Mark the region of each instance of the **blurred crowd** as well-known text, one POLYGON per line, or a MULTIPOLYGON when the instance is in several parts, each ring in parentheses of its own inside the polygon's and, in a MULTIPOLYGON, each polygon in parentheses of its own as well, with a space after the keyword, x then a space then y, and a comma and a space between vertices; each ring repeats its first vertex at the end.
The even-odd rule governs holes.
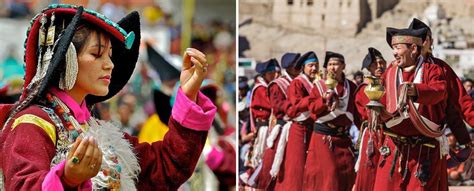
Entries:
MULTIPOLYGON (((97 1, 79 1, 74 3, 83 4, 87 8, 96 10, 112 20, 116 21, 130 11, 135 10, 139 11, 142 19, 142 45, 139 60, 129 84, 116 96, 105 102, 97 104, 93 110, 94 115, 99 116, 103 120, 115 122, 125 132, 138 137, 141 142, 152 142, 162 140, 168 129, 167 125, 176 92, 179 86, 179 75, 181 59, 182 22, 175 18, 181 12, 168 12, 153 1, 139 1, 133 2, 116 0, 111 2, 97 1), (167 37, 165 39, 156 39, 159 35, 167 37)), ((223 18, 219 18, 200 23, 193 20, 191 34, 191 47, 198 49, 206 54, 208 63, 208 77, 203 83, 201 92, 208 96, 218 108, 218 113, 214 121, 201 159, 196 168, 195 172, 188 182, 182 186, 179 190, 232 190, 235 186, 236 157, 235 138, 235 35, 234 23, 230 23, 223 18)), ((24 68, 23 55, 18 55, 18 49, 22 44, 24 39, 18 39, 17 44, 5 45, 8 51, 0 55, 0 103, 12 103, 18 100, 23 84, 24 68)), ((51 3, 73 3, 68 1, 34 1, 9 0, 0 2, 0 17, 18 20, 25 20, 25 26, 37 12, 51 3)))

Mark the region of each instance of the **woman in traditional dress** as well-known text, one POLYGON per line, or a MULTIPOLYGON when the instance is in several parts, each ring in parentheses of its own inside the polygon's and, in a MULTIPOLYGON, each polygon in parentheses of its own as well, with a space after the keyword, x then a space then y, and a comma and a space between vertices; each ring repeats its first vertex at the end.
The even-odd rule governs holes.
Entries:
POLYGON ((139 144, 137 138, 121 132, 113 124, 91 117, 90 112, 94 105, 110 98, 120 91, 130 78, 137 60, 140 41, 140 26, 138 12, 132 12, 116 24, 100 14, 75 5, 53 4, 34 17, 28 30, 25 45, 25 57, 26 69, 24 90, 20 99, 15 105, 1 105, 0 118, 2 130, 0 136, 0 190, 63 190, 69 189, 92 190, 175 190, 191 176, 202 150, 216 110, 212 102, 198 91, 207 71, 207 64, 204 53, 190 47, 184 54, 180 80, 181 84, 168 125, 170 129, 163 141, 139 144))

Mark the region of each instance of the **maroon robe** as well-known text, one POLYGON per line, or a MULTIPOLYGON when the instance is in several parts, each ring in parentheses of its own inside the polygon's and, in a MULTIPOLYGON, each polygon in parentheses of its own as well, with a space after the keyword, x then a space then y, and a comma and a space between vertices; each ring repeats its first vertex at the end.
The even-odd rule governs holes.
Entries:
MULTIPOLYGON (((262 77, 258 77, 254 87, 251 94, 250 115, 251 127, 251 131, 255 133, 255 137, 250 143, 250 147, 248 151, 249 153, 247 160, 245 163, 246 166, 250 167, 246 173, 250 177, 255 173, 259 173, 255 171, 260 163, 251 160, 256 155, 263 158, 263 153, 257 153, 255 148, 261 146, 257 143, 258 136, 261 132, 261 127, 269 125, 269 120, 271 113, 271 107, 267 92, 268 85, 262 77), (259 164, 252 164, 257 163, 259 164)), ((259 143, 263 145, 265 141, 259 143)))
POLYGON ((250 108, 253 120, 254 120, 254 124, 260 120, 268 121, 269 118, 271 114, 271 107, 269 99, 267 93, 267 85, 262 82, 258 81, 260 82, 257 82, 253 91, 252 92, 250 108))
MULTIPOLYGON (((192 175, 206 140, 207 135, 207 131, 197 131, 184 127, 171 117, 168 124, 169 130, 163 140, 152 144, 144 143, 139 143, 137 138, 127 134, 123 134, 133 147, 138 159, 141 171, 138 177, 137 190, 176 190, 192 175)), ((11 120, 4 130, 0 138, 0 142, 3 143, 1 165, 5 178, 5 186, 6 190, 41 190, 41 186, 45 177, 50 170, 50 163, 56 152, 56 148, 48 134, 42 128, 30 123, 21 123, 12 130, 11 125, 14 120, 11 120)), ((24 114, 33 114, 53 124, 54 124, 49 115, 36 105, 32 105, 15 115, 14 119, 24 114)), ((56 135, 58 135, 57 129, 56 127, 56 135)))
MULTIPOLYGON (((390 149, 390 154, 386 157, 380 157, 375 181, 374 190, 433 190, 433 191, 446 189, 440 181, 447 178, 445 173, 441 172, 446 170, 445 166, 443 167, 443 159, 440 159, 440 151, 438 142, 434 140, 427 142, 436 146, 436 148, 431 148, 418 144, 410 146, 402 144, 391 137, 387 136, 383 144, 390 149), (423 170, 430 176, 426 179, 426 185, 423 186, 421 181, 414 174, 423 170)), ((445 77, 442 67, 436 64, 423 63, 422 83, 415 84, 418 95, 413 101, 420 104, 418 110, 421 115, 438 124, 442 124, 446 119, 446 104, 447 98, 445 77)), ((395 134, 405 136, 423 136, 418 131, 410 119, 405 119, 400 123, 388 129, 395 134)), ((402 72, 403 81, 412 81, 415 77, 415 72, 402 72)), ((387 84, 390 79, 386 79, 386 75, 392 70, 398 68, 393 64, 387 68, 383 78, 385 87, 387 88, 387 84)), ((392 95, 386 95, 388 98, 392 95)))
MULTIPOLYGON (((331 190, 350 191, 355 181, 355 174, 354 170, 355 158, 354 151, 351 140, 347 133, 339 136, 331 136, 315 131, 311 132, 311 141, 309 147, 305 165, 304 178, 304 190, 331 190)), ((347 111, 353 115, 353 121, 345 114, 340 115, 333 119, 326 122, 337 126, 345 127, 346 132, 354 122, 359 127, 358 116, 354 102, 356 86, 354 83, 348 80, 344 80, 336 85, 336 90, 340 96, 344 95, 348 96, 347 111), (345 91, 344 81, 347 81, 349 90, 345 91)), ((316 120, 330 113, 318 88, 316 86, 311 93, 311 100, 309 106, 310 111, 316 116, 316 120)), ((324 81, 320 81, 323 91, 325 93, 324 81)))
MULTIPOLYGON (((283 126, 285 124, 281 124, 285 115, 286 110, 289 109, 290 104, 287 100, 287 92, 288 86, 292 80, 291 78, 285 75, 271 82, 268 87, 270 103, 272 107, 272 113, 275 117, 279 125, 283 126)), ((281 132, 281 126, 280 130, 274 142, 273 147, 266 148, 262 159, 262 168, 256 180, 258 189, 273 190, 275 185, 275 180, 272 180, 270 173, 270 170, 272 166, 277 149, 278 142, 281 132)), ((269 135, 272 130, 273 129, 269 129, 269 135)))
MULTIPOLYGON (((369 133, 369 129, 361 126, 361 134, 359 142, 360 142, 358 168, 357 175, 355 181, 354 187, 354 191, 369 191, 373 190, 375 179, 377 167, 380 155, 379 149, 381 145, 380 141, 383 141, 383 136, 380 131, 376 132, 370 131, 369 133), (368 156, 367 150, 368 142, 372 137, 373 149, 371 156, 368 156)), ((367 121, 370 114, 370 110, 366 106, 370 101, 364 91, 367 86, 366 82, 358 86, 355 97, 355 105, 358 112, 361 118, 361 121, 367 121)), ((381 99, 380 102, 384 103, 385 99, 381 99)))
POLYGON ((291 106, 287 113, 287 114, 293 121, 289 131, 288 140, 283 161, 277 179, 275 190, 302 190, 304 167, 306 156, 307 147, 309 143, 311 125, 314 121, 310 117, 303 121, 296 122, 294 119, 301 115, 305 112, 308 113, 309 98, 309 94, 312 87, 312 84, 303 73, 291 82, 288 88, 288 96, 291 106))
MULTIPOLYGON (((436 64, 443 68, 447 84, 447 102, 446 113, 448 113, 446 122, 451 131, 456 138, 457 142, 461 145, 470 143, 471 141, 470 137, 463 119, 468 123, 471 127, 474 126, 474 107, 472 102, 472 98, 468 95, 463 86, 461 81, 456 74, 448 64, 442 60, 434 57, 431 54, 428 58, 428 62, 436 64)), ((448 184, 447 179, 442 179, 440 184, 441 188, 447 188, 448 184)), ((442 161, 444 168, 447 168, 447 162, 444 158, 442 161)), ((448 176, 446 170, 441 172, 446 173, 446 177, 448 176)))
POLYGON ((461 81, 456 74, 448 64, 441 60, 437 58, 430 56, 428 58, 428 62, 436 64, 442 67, 445 75, 447 86, 447 102, 446 113, 451 114, 446 116, 448 126, 452 132, 459 144, 465 144, 470 143, 471 140, 465 124, 463 121, 463 116, 466 121, 472 128, 474 125, 474 107, 472 102, 472 98, 468 95, 463 86, 461 81))

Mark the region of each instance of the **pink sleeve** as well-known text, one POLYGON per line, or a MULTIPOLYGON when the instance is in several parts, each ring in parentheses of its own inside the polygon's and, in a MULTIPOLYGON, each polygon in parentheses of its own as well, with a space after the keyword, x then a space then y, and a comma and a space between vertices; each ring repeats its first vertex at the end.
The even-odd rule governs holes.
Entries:
MULTIPOLYGON (((61 163, 52 168, 46 176, 42 184, 42 190, 46 190, 63 191, 64 189, 60 178, 63 174, 66 162, 67 161, 62 161, 61 163)), ((90 179, 81 185, 80 185, 77 190, 82 191, 87 191, 92 190, 92 183, 90 179)))
POLYGON ((207 155, 205 162, 211 170, 216 170, 224 161, 224 153, 225 152, 221 151, 215 147, 212 147, 212 149, 207 155))
POLYGON ((200 92, 198 94, 196 103, 192 101, 183 93, 181 88, 179 88, 176 99, 175 103, 172 109, 172 116, 178 123, 184 127, 198 131, 208 131, 210 128, 216 112, 216 108, 209 98, 200 92))

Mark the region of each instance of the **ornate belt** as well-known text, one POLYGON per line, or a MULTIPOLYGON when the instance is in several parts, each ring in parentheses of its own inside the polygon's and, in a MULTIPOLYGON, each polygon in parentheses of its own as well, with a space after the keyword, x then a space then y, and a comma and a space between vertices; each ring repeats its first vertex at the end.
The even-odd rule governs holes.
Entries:
POLYGON ((341 136, 346 135, 346 131, 347 127, 343 126, 337 126, 331 123, 323 123, 325 124, 319 123, 315 123, 314 126, 313 130, 319 133, 324 135, 337 136, 341 136))
POLYGON ((406 136, 398 135, 394 133, 386 131, 384 131, 384 134, 391 137, 394 141, 399 143, 411 145, 422 145, 431 148, 436 148, 436 145, 435 145, 429 142, 437 141, 435 139, 424 136, 412 136, 408 137, 406 136))

